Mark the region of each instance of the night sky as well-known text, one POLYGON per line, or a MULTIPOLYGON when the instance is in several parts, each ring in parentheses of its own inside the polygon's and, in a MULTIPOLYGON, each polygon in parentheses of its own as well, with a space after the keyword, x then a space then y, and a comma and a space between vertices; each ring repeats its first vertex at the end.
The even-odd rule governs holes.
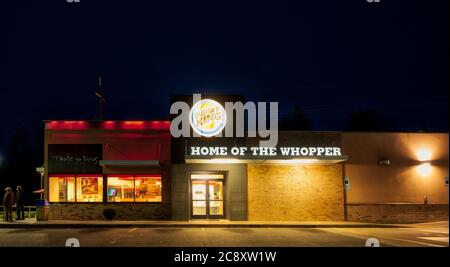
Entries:
POLYGON ((164 5, 146 1, 104 1, 82 0, 78 3, 69 3, 65 0, 33 1, 17 0, 2 5, 0 13, 0 111, 2 123, 0 130, 0 152, 16 128, 24 125, 32 134, 43 130, 43 119, 93 119, 99 111, 95 94, 98 74, 103 76, 106 98, 105 119, 155 119, 168 118, 170 95, 199 93, 220 94, 244 94, 247 101, 279 101, 280 116, 285 116, 294 105, 302 108, 311 121, 314 130, 342 130, 350 112, 372 108, 383 114, 389 122, 391 130, 416 131, 425 127, 430 131, 448 131, 448 46, 448 1, 383 0, 379 3, 369 3, 365 0, 345 1, 248 1, 230 2, 164 1, 164 5))

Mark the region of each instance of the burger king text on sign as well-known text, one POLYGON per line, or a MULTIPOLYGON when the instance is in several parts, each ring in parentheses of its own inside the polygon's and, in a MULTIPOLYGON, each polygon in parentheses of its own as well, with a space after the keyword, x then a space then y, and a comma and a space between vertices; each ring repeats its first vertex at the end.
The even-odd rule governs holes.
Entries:
POLYGON ((191 137, 191 127, 193 130, 193 137, 222 137, 224 132, 226 137, 245 137, 245 127, 244 122, 245 112, 247 112, 247 137, 254 137, 258 134, 260 138, 259 145, 265 147, 275 147, 278 142, 278 102, 270 102, 268 111, 266 102, 259 102, 255 103, 250 101, 245 103, 239 102, 225 102, 225 108, 215 100, 209 99, 201 99, 201 94, 193 94, 193 103, 192 110, 186 102, 179 101, 172 104, 170 110, 170 114, 178 115, 171 120, 170 130, 172 137, 176 138, 181 137, 191 137))
POLYGON ((204 99, 197 102, 193 107, 190 112, 189 118, 191 127, 194 131, 202 136, 209 137, 214 136, 221 132, 224 128, 227 120, 226 113, 225 109, 217 102, 213 100, 209 99, 204 99))

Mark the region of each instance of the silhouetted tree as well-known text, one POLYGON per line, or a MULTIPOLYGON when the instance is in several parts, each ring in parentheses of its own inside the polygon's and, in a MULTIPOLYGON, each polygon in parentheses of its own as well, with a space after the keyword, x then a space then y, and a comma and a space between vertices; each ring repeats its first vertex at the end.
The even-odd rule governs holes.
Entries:
POLYGON ((4 168, 1 173, 0 182, 1 190, 7 186, 11 187, 15 190, 16 185, 21 185, 25 191, 25 196, 27 204, 33 203, 36 196, 32 196, 32 191, 37 189, 39 186, 39 174, 36 173, 35 169, 42 161, 43 155, 39 155, 43 150, 39 148, 42 146, 40 138, 37 143, 33 144, 30 140, 28 132, 26 128, 21 127, 13 134, 7 150, 6 156, 4 160, 4 168))
POLYGON ((279 130, 286 131, 310 131, 311 129, 311 125, 309 120, 304 113, 300 108, 296 106, 296 107, 293 108, 292 112, 285 117, 280 120, 279 126, 279 130))
POLYGON ((367 110, 361 111, 351 113, 348 120, 346 127, 346 131, 359 131, 363 132, 376 131, 384 131, 388 130, 387 123, 383 116, 374 110, 367 110))

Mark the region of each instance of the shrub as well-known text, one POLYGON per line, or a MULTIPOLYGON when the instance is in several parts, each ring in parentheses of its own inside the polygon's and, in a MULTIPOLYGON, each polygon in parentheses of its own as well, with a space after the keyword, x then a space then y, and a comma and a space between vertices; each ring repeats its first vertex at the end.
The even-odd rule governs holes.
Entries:
POLYGON ((107 208, 103 210, 103 216, 106 217, 104 218, 108 220, 112 220, 114 219, 116 215, 116 211, 115 210, 110 208, 107 208))

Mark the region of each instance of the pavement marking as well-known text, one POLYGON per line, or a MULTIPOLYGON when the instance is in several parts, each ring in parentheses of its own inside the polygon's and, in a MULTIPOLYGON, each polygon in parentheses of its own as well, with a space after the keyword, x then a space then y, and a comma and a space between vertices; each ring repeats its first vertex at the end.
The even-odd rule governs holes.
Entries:
POLYGON ((387 239, 397 240, 400 241, 407 242, 415 244, 428 246, 437 247, 445 247, 445 246, 429 243, 414 241, 413 240, 400 238, 387 236, 378 234, 376 234, 377 237, 381 237, 387 239))
MULTIPOLYGON (((378 234, 373 234, 370 236, 375 236, 380 239, 380 238, 379 237, 387 239, 390 239, 404 242, 416 244, 424 246, 441 247, 446 247, 446 246, 429 243, 415 241, 407 239, 392 237, 387 236, 383 235, 376 233, 378 234)), ((339 229, 343 232, 349 232, 354 234, 352 235, 348 235, 355 237, 366 240, 367 238, 368 237, 363 237, 361 236, 366 236, 369 234, 363 234, 353 231, 346 229, 345 230, 341 229, 339 229)), ((381 243, 386 243, 381 240, 381 243)), ((344 235, 346 234, 344 233, 340 233, 344 235)), ((335 229, 337 228, 332 228, 335 229)))
POLYGON ((429 240, 434 241, 443 242, 445 243, 449 243, 449 237, 417 237, 417 238, 429 240))
POLYGON ((138 229, 135 227, 133 228, 129 230, 128 229, 128 233, 132 232, 138 229))

